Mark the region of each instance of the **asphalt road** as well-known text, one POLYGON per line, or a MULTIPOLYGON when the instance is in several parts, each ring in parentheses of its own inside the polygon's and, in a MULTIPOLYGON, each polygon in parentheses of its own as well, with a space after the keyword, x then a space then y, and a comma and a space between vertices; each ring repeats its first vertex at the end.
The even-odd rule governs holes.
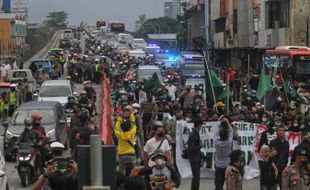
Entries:
MULTIPOLYGON (((6 165, 6 172, 9 184, 10 190, 31 190, 31 186, 26 188, 21 188, 21 183, 19 177, 17 173, 16 164, 15 162, 7 162, 6 165)), ((259 178, 257 178, 252 180, 246 181, 244 183, 244 189, 247 190, 259 190, 259 178)), ((214 189, 214 186, 213 179, 207 179, 205 178, 200 180, 200 189, 205 189, 203 190, 210 189, 214 189)), ((181 185, 178 190, 188 190, 190 189, 191 179, 182 179, 181 184, 181 185)), ((98 111, 101 110, 101 102, 100 104, 101 90, 100 85, 94 85, 95 88, 98 94, 97 103, 96 102, 98 111)), ((78 92, 82 90, 83 86, 84 85, 78 84, 76 84, 76 91, 78 92)), ((84 46, 83 42, 81 46, 84 46)), ((0 134, 1 132, 2 128, 1 130, 0 128, 0 134)), ((84 41, 83 39, 82 42, 84 41)))

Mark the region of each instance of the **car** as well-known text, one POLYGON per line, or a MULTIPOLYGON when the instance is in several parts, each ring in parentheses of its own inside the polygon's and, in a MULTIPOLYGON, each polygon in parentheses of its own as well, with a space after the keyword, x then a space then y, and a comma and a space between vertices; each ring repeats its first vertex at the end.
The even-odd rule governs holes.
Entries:
POLYGON ((137 81, 140 82, 144 82, 142 81, 147 80, 151 78, 156 71, 158 78, 161 83, 163 82, 163 78, 161 74, 160 68, 158 66, 154 65, 140 65, 139 67, 138 65, 137 74, 137 81))
POLYGON ((19 69, 17 70, 13 70, 9 71, 8 76, 8 80, 12 83, 19 82, 17 81, 22 80, 26 78, 28 80, 29 88, 30 92, 32 92, 36 91, 37 87, 37 83, 31 71, 32 70, 26 69, 19 69))
POLYGON ((68 144, 67 130, 61 124, 66 118, 63 106, 59 102, 55 101, 46 101, 44 102, 30 101, 19 106, 14 112, 12 116, 8 122, 8 127, 5 134, 5 157, 10 159, 14 159, 16 157, 16 153, 13 148, 17 140, 20 136, 24 129, 24 120, 27 118, 31 118, 31 114, 40 114, 42 117, 41 123, 45 130, 47 138, 52 142, 57 140, 66 145, 68 144))
POLYGON ((66 49, 70 49, 72 47, 71 40, 65 39, 60 39, 59 44, 59 48, 66 49))
POLYGON ((0 149, 0 189, 3 190, 9 190, 9 188, 7 178, 5 171, 5 161, 4 154, 0 149))
POLYGON ((10 88, 11 83, 7 82, 0 82, 0 94, 2 94, 3 92, 7 92, 11 89, 10 88))
POLYGON ((74 35, 73 37, 73 31, 70 29, 65 29, 63 35, 63 39, 68 39, 69 40, 73 39, 74 35))
MULTIPOLYGON (((49 59, 36 59, 32 60, 31 64, 35 64, 39 70, 40 69, 41 69, 45 71, 46 73, 51 74, 53 72, 53 68, 51 63, 49 59)), ((30 67, 31 69, 31 66, 30 67)))
POLYGON ((51 51, 49 53, 49 55, 55 55, 64 54, 64 50, 61 48, 55 48, 51 49, 51 51))
POLYGON ((144 39, 140 38, 135 38, 132 40, 132 44, 133 48, 137 49, 141 49, 144 50, 145 49, 147 45, 144 39))
POLYGON ((70 95, 77 95, 77 94, 74 90, 75 87, 74 87, 73 83, 69 80, 47 80, 49 81, 44 81, 39 90, 37 94, 34 95, 37 96, 37 100, 40 101, 57 101, 64 105, 66 102, 67 104, 67 97, 70 95))
POLYGON ((142 50, 132 50, 128 52, 130 53, 128 54, 132 57, 135 57, 135 59, 141 58, 143 58, 141 59, 146 58, 146 53, 142 50))

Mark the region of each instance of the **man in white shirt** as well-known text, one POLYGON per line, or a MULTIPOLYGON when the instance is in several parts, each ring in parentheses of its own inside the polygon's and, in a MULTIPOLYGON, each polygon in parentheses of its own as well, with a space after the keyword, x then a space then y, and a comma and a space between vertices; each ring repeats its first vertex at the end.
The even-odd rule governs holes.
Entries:
POLYGON ((169 81, 167 86, 166 87, 167 91, 168 89, 168 94, 173 102, 174 100, 175 102, 176 97, 176 93, 177 89, 176 86, 173 85, 171 81, 169 81))
POLYGON ((161 121, 156 121, 154 124, 154 126, 155 136, 147 141, 144 147, 144 166, 147 167, 151 167, 155 165, 155 164, 151 159, 156 151, 160 150, 165 153, 169 165, 172 166, 173 166, 173 162, 171 148, 167 139, 165 139, 165 130, 161 121))

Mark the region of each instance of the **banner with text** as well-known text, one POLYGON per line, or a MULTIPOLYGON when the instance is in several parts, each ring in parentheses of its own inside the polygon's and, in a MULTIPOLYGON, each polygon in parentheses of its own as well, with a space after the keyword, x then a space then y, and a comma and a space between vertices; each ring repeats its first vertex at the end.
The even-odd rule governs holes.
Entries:
MULTIPOLYGON (((237 140, 233 144, 233 149, 239 149, 243 151, 245 162, 245 173, 244 178, 248 180, 259 176, 259 172, 258 159, 260 158, 258 150, 258 146, 260 138, 263 132, 267 130, 266 126, 259 124, 244 122, 236 122, 232 123, 238 128, 238 136, 237 140)), ((214 138, 220 122, 205 122, 200 132, 201 143, 206 145, 206 147, 201 149, 201 151, 204 155, 203 162, 201 169, 201 177, 214 178, 214 154, 215 150, 214 143, 214 138)), ((176 142, 176 162, 180 173, 183 178, 187 178, 192 176, 190 165, 188 160, 182 158, 182 151, 187 147, 188 143, 188 138, 191 131, 193 127, 193 123, 188 123, 184 121, 177 121, 176 142)), ((301 134, 293 132, 286 132, 286 138, 290 145, 290 153, 301 141, 301 134)))

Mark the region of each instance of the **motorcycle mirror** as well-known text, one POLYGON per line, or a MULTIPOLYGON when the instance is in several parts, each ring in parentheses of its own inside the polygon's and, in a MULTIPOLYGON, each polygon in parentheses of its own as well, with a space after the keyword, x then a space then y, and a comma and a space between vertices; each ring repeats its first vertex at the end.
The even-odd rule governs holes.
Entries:
POLYGON ((1 125, 5 128, 9 127, 8 126, 8 122, 2 122, 1 125))

